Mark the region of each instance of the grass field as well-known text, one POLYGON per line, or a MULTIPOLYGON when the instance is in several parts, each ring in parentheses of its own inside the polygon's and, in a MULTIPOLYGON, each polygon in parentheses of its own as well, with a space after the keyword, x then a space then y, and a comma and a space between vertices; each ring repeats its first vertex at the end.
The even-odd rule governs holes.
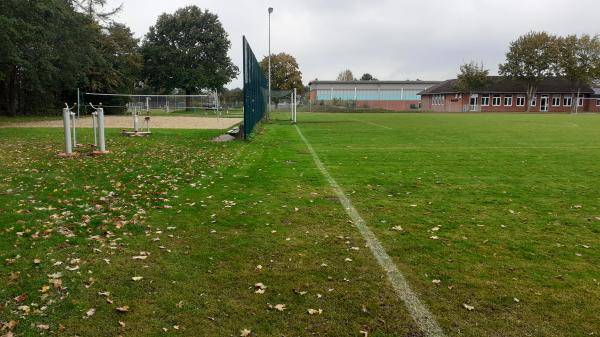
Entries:
MULTIPOLYGON (((47 335, 70 336, 239 336, 245 328, 254 336, 387 336, 418 336, 422 335, 321 173, 295 128, 280 113, 248 142, 215 144, 208 141, 219 131, 157 130, 151 139, 121 138, 114 129, 108 133, 111 156, 60 160, 54 156, 61 146, 61 130, 0 129, 0 322, 10 323, 14 336, 47 335)), ((300 114, 298 126, 325 165, 448 336, 584 336, 600 334, 600 269, 600 115, 420 114, 335 114, 300 114)), ((7 325, 0 335, 10 333, 7 325)))

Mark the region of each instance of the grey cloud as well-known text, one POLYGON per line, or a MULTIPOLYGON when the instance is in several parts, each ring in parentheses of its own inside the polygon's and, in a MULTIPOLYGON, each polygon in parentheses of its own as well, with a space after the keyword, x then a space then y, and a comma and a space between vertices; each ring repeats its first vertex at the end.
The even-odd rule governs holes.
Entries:
MULTIPOLYGON (((460 64, 471 61, 483 62, 495 74, 498 65, 502 61, 509 43, 520 35, 532 30, 543 30, 558 34, 598 34, 597 14, 600 9, 600 2, 594 0, 453 0, 406 1, 402 0, 309 0, 301 1, 279 0, 212 0, 198 1, 182 0, 160 1, 134 0, 109 0, 109 6, 124 2, 124 10, 116 20, 130 25, 138 37, 143 37, 160 13, 173 11, 187 5, 194 4, 218 14, 232 41, 231 58, 241 67, 241 36, 246 35, 258 56, 267 55, 267 7, 276 8, 272 18, 272 52, 289 52, 297 58, 306 82, 315 78, 332 79, 343 69, 349 68, 358 76, 368 71, 383 80, 418 78, 432 80, 442 80, 456 76, 460 64)), ((231 83, 231 87, 241 86, 241 82, 239 78, 231 83)))

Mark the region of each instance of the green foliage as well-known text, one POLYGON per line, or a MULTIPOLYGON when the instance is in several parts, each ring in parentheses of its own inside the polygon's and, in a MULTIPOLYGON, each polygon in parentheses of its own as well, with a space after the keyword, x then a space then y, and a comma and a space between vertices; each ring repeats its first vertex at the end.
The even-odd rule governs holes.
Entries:
POLYGON ((531 32, 520 37, 511 43, 508 53, 506 55, 506 63, 499 65, 499 73, 504 76, 515 79, 524 81, 528 87, 528 97, 532 97, 537 92, 537 87, 542 80, 551 77, 556 76, 558 72, 557 62, 558 54, 558 40, 556 36, 543 32, 531 32))
MULTIPOLYGON (((304 89, 302 82, 302 74, 296 59, 291 55, 284 53, 271 55, 271 80, 272 90, 283 90, 281 91, 293 90, 295 87, 301 95, 304 89)), ((260 63, 261 68, 265 74, 268 74, 268 56, 265 56, 260 63)))
POLYGON ((364 73, 360 79, 362 81, 376 81, 379 79, 372 77, 374 76, 369 73, 364 73))
POLYGON ((338 74, 337 81, 354 81, 355 79, 355 78, 351 70, 347 69, 338 74))
MULTIPOLYGON (((591 85, 596 81, 600 79, 600 37, 596 36, 592 37, 588 35, 584 35, 580 37, 572 35, 558 39, 558 50, 559 48, 558 64, 560 71, 560 75, 566 78, 572 83, 573 91, 577 91, 577 96, 579 96, 579 89, 583 86, 591 85)), ((573 109, 576 109, 576 104, 577 100, 573 100, 573 109)))
POLYGON ((107 4, 107 0, 73 0, 74 5, 78 10, 87 15, 91 18, 100 21, 108 21, 116 14, 121 11, 122 5, 119 6, 111 10, 103 11, 103 7, 107 4))
POLYGON ((460 67, 460 74, 457 75, 457 85, 459 89, 469 92, 469 93, 475 90, 480 89, 486 85, 489 81, 489 70, 483 68, 483 65, 479 66, 474 61, 469 63, 465 64, 460 67))
POLYGON ((155 26, 151 27, 144 41, 142 50, 146 67, 144 71, 150 85, 155 88, 167 92, 177 88, 185 89, 188 94, 203 89, 220 89, 238 74, 238 69, 232 62, 227 53, 231 45, 226 32, 220 22, 217 15, 211 13, 207 10, 203 11, 196 6, 190 6, 178 10, 173 14, 161 14, 155 26))
POLYGON ((75 88, 80 87, 84 90, 122 91, 131 89, 138 78, 142 60, 137 49, 137 41, 126 26, 114 24, 105 29, 89 17, 76 11, 70 1, 62 0, 49 0, 29 1, 7 0, 0 3, 0 29, 5 33, 0 36, 1 49, 0 58, 0 113, 13 115, 20 114, 58 111, 64 101, 75 102, 75 88))

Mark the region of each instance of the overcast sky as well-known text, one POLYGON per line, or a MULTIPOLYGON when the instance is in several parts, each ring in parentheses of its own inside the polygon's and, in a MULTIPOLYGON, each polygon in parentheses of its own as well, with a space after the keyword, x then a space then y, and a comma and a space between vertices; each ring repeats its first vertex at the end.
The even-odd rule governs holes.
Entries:
MULTIPOLYGON (((285 52, 297 57, 305 84, 316 78, 321 80, 334 79, 341 70, 349 68, 357 78, 367 71, 381 80, 404 80, 408 79, 443 80, 455 77, 461 64, 473 60, 482 63, 496 75, 498 63, 503 61, 509 43, 520 35, 532 30, 543 30, 557 34, 600 34, 600 0, 594 0, 334 0, 197 0, 108 0, 108 7, 123 3, 123 10, 115 19, 130 26, 138 37, 142 38, 161 13, 171 12, 188 5, 196 5, 218 15, 232 42, 231 59, 241 68, 242 51, 241 46, 242 35, 246 35, 257 57, 268 55, 268 6, 275 7, 272 19, 272 53, 285 52)), ((241 76, 227 87, 241 87, 241 76)))

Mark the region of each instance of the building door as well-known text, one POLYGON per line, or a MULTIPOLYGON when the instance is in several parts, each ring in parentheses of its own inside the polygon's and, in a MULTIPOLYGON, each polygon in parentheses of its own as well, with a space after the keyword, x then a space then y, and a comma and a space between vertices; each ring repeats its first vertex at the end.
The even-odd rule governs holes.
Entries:
POLYGON ((478 111, 478 95, 476 94, 472 95, 471 94, 470 101, 470 106, 469 111, 474 112, 478 111))
POLYGON ((540 111, 542 112, 546 112, 548 111, 549 101, 549 96, 545 95, 544 94, 541 98, 540 105, 540 111))

